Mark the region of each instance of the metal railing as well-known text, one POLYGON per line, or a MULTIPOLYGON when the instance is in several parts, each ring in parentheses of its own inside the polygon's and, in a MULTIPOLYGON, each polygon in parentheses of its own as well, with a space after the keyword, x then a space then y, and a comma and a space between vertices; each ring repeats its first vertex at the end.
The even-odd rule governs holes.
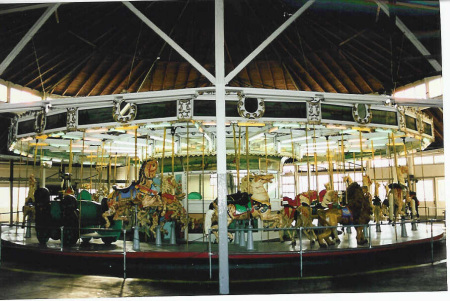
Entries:
MULTIPOLYGON (((288 252, 298 252, 299 258, 299 274, 301 279, 303 276, 303 256, 305 253, 302 242, 303 240, 303 230, 317 230, 357 227, 363 227, 365 235, 368 239, 368 243, 367 247, 361 246, 358 248, 372 248, 372 239, 371 228, 378 225, 374 223, 373 224, 353 225, 324 226, 302 227, 269 228, 245 228, 229 229, 229 232, 234 233, 240 233, 240 236, 244 235, 247 231, 247 243, 249 234, 253 237, 253 232, 260 231, 294 231, 298 233, 299 245, 299 251, 292 250, 288 252)), ((100 230, 103 232, 122 232, 123 236, 123 279, 126 279, 127 275, 127 244, 126 239, 127 229, 121 229, 86 228, 82 228, 81 231, 96 231, 100 230)), ((421 223, 430 223, 431 233, 430 237, 431 249, 431 263, 434 263, 434 250, 433 223, 444 222, 446 220, 430 219, 429 220, 415 221, 401 221, 396 223, 395 225, 401 225, 403 228, 406 224, 421 223)), ((208 233, 208 248, 209 276, 212 280, 212 259, 215 254, 212 250, 212 234, 218 229, 210 229, 208 233)), ((10 224, 8 223, 0 223, 0 266, 2 261, 2 245, 1 241, 2 235, 2 226, 15 227, 21 226, 21 223, 10 224)), ((61 231, 60 244, 60 252, 64 251, 64 229, 74 229, 76 228, 60 226, 59 230, 61 231)), ((25 226, 26 230, 33 228, 37 226, 28 224, 25 226)), ((381 224, 381 226, 392 226, 392 224, 381 224)), ((248 250, 248 243, 243 245, 246 246, 248 251, 252 251, 253 249, 248 250)), ((81 237, 77 240, 80 241, 81 237)))
MULTIPOLYGON (((367 247, 361 246, 357 247, 369 249, 373 248, 372 239, 371 228, 377 226, 376 222, 372 224, 353 225, 323 226, 301 227, 270 228, 235 229, 229 229, 229 232, 236 232, 240 230, 242 235, 243 235, 242 231, 248 231, 248 233, 255 231, 295 231, 298 233, 299 241, 299 270, 300 278, 303 278, 303 256, 305 253, 302 242, 303 240, 303 230, 313 230, 335 229, 345 227, 345 228, 358 227, 362 227, 366 238, 367 236, 368 242, 367 247)), ((431 263, 434 263, 434 251, 433 246, 434 242, 433 235, 433 223, 441 222, 445 222, 445 220, 431 219, 420 221, 415 220, 407 221, 400 221, 395 223, 395 225, 399 225, 404 228, 406 224, 430 223, 431 233, 430 239, 431 247, 431 263)), ((215 255, 212 251, 212 232, 219 231, 216 229, 209 229, 208 238, 209 273, 210 279, 212 279, 212 257, 215 255)), ((392 223, 389 224, 386 223, 379 226, 388 226, 393 227, 392 223)), ((289 251, 293 253, 297 251, 289 251)))

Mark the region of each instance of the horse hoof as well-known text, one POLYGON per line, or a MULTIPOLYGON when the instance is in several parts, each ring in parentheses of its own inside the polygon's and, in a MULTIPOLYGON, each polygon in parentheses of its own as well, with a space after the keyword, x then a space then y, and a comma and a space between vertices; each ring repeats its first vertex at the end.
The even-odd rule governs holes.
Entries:
POLYGON ((335 242, 336 243, 338 244, 342 241, 340 239, 336 239, 335 242))
POLYGON ((319 242, 320 247, 322 248, 326 248, 329 246, 326 244, 320 244, 319 242))
POLYGON ((311 247, 315 245, 315 241, 310 241, 310 245, 311 247))
POLYGON ((296 241, 292 241, 291 244, 294 248, 296 245, 296 241))

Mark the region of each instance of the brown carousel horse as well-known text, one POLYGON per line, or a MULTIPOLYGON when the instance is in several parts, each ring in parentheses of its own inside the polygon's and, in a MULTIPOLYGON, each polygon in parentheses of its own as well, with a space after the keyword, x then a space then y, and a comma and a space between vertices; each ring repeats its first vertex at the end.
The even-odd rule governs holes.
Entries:
MULTIPOLYGON (((270 227, 279 227, 282 223, 280 214, 271 211, 269 196, 264 186, 267 183, 272 183, 273 175, 270 174, 266 175, 251 175, 249 183, 245 177, 240 186, 243 191, 227 196, 227 209, 228 213, 227 218, 228 226, 235 220, 239 221, 244 220, 248 220, 251 218, 260 218, 265 223, 270 223, 270 227)), ((217 199, 211 203, 208 211, 205 217, 205 233, 208 234, 210 229, 217 229, 219 225, 212 225, 214 221, 218 221, 218 212, 217 199)), ((228 237, 230 241, 234 238, 229 232, 228 237)), ((214 231, 217 242, 218 240, 218 232, 214 231)))
MULTIPOLYGON (((161 190, 161 201, 165 204, 166 208, 161 227, 166 222, 177 222, 177 221, 182 223, 181 229, 183 231, 188 227, 190 219, 189 218, 186 211, 181 202, 181 200, 185 197, 185 193, 181 193, 181 185, 177 183, 176 178, 172 175, 164 177, 161 190)), ((194 226, 194 224, 191 225, 194 226)))
POLYGON ((139 175, 139 180, 133 183, 128 187, 121 189, 114 186, 113 191, 106 200, 108 208, 102 215, 106 222, 105 227, 109 228, 112 220, 134 221, 134 206, 138 206, 137 220, 133 223, 139 224, 148 235, 149 231, 155 234, 155 229, 159 224, 160 216, 165 213, 166 207, 159 194, 153 179, 156 175, 158 163, 156 159, 150 159, 142 163, 139 175))
MULTIPOLYGON (((336 208, 324 210, 318 210, 319 223, 324 226, 335 226, 339 223, 343 225, 364 225, 369 223, 372 212, 371 200, 365 197, 361 187, 358 183, 354 182, 349 185, 346 191, 348 206, 341 209, 336 208)), ((335 243, 330 238, 333 232, 333 228, 328 228, 318 235, 318 240, 321 247, 326 247, 335 243)), ((365 238, 362 226, 355 227, 357 233, 356 237, 358 245, 362 245, 368 242, 366 238, 365 238)), ((340 240, 336 237, 337 241, 340 240)))

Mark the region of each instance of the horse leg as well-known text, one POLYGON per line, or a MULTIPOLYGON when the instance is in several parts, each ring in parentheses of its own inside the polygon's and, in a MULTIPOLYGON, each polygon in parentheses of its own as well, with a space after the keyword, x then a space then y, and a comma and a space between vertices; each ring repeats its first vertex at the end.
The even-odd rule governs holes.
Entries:
POLYGON ((363 228, 364 227, 355 227, 357 234, 356 236, 357 240, 357 244, 359 245, 363 245, 367 243, 368 242, 364 235, 363 228))

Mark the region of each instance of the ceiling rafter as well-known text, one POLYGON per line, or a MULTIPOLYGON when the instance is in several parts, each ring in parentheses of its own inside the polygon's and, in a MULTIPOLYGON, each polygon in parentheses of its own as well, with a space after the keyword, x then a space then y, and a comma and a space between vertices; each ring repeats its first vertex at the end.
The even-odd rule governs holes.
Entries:
POLYGON ((354 93, 361 94, 362 92, 355 84, 351 79, 349 76, 342 67, 338 65, 337 61, 326 51, 322 51, 321 53, 323 61, 324 60, 326 60, 326 64, 328 68, 333 69, 334 71, 337 75, 342 81, 345 85, 344 86, 349 92, 350 93, 354 93))
POLYGON ((127 74, 127 69, 128 71, 131 64, 130 60, 126 60, 125 62, 123 61, 121 62, 122 66, 109 83, 103 89, 99 95, 105 95, 112 94, 113 89, 117 89, 114 87, 117 87, 117 83, 122 81, 123 77, 127 74))
POLYGON ((110 66, 103 74, 97 82, 91 89, 88 93, 87 96, 93 95, 92 94, 92 92, 105 82, 106 82, 109 80, 107 79, 111 77, 112 70, 118 69, 117 68, 120 61, 121 57, 119 56, 110 66))
MULTIPOLYGON (((111 94, 115 94, 123 92, 121 91, 132 92, 130 91, 129 90, 129 85, 127 88, 127 81, 128 83, 131 79, 131 78, 137 69, 138 70, 142 65, 143 61, 139 61, 132 69, 131 71, 126 73, 125 76, 122 77, 122 79, 119 84, 117 84, 115 89, 113 90, 111 94)), ((132 63, 130 62, 129 64, 131 68, 132 63)))
POLYGON ((104 57, 98 64, 96 68, 95 68, 93 72, 91 72, 90 76, 88 76, 84 82, 78 90, 75 95, 76 96, 80 95, 81 92, 85 89, 87 85, 92 85, 93 78, 98 77, 98 74, 101 69, 105 63, 106 62, 108 62, 108 58, 106 57, 104 57))

